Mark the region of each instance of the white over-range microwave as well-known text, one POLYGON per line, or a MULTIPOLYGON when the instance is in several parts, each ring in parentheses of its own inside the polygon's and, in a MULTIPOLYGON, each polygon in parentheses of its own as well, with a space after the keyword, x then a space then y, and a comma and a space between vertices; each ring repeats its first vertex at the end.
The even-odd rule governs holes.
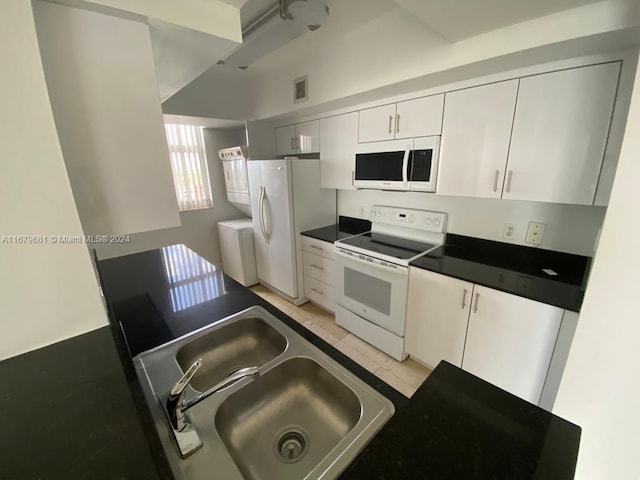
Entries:
POLYGON ((410 139, 375 142, 358 145, 356 152, 354 186, 358 188, 431 192, 435 193, 439 155, 440 135, 410 139))

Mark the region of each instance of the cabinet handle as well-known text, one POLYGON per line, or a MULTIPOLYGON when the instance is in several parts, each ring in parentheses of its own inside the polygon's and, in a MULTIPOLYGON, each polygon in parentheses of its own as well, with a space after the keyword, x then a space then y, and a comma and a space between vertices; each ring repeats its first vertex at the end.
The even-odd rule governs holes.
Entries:
POLYGON ((356 171, 352 170, 351 181, 351 185, 354 186, 355 176, 355 172, 356 171))
POLYGON ((463 289, 462 303, 461 308, 464 309, 465 309, 466 305, 466 296, 468 292, 467 288, 463 289))
POLYGON ((388 129, 388 133, 390 134, 393 133, 392 130, 392 126, 393 116, 391 115, 389 115, 388 129))
POLYGON ((505 188, 506 193, 510 193, 511 188, 511 184, 513 175, 513 170, 509 170, 508 173, 506 189, 505 188))
POLYGON ((310 264, 310 266, 322 271, 325 269, 321 266, 314 264, 310 264))
POLYGON ((228 181, 230 181, 230 177, 228 169, 225 173, 226 173, 227 182, 228 181))
POLYGON ((477 313, 478 309, 479 297, 479 293, 477 292, 476 291, 475 298, 474 313, 477 313))
POLYGON ((396 133, 399 133, 400 129, 399 128, 400 115, 398 114, 396 114, 396 133))
POLYGON ((500 171, 501 170, 496 170, 495 173, 494 179, 493 192, 497 192, 498 186, 498 182, 500 171))
POLYGON ((312 244, 308 246, 311 248, 313 248, 317 250, 321 251, 325 250, 321 247, 319 247, 315 245, 312 244))
POLYGON ((318 289, 314 287, 312 287, 311 290, 315 292, 321 294, 319 295, 324 295, 323 291, 318 289))
POLYGON ((295 139, 293 136, 291 139, 291 149, 294 150, 295 150, 295 139))

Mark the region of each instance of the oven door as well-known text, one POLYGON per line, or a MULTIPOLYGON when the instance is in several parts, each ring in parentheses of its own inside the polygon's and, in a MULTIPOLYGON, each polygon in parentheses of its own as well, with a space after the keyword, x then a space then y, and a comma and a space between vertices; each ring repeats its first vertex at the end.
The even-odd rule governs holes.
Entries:
POLYGON ((408 268, 400 266, 384 265, 377 259, 358 254, 337 249, 335 253, 336 271, 336 301, 338 305, 400 337, 404 337, 406 306, 408 283, 408 268))
POLYGON ((408 164, 413 142, 412 140, 397 140, 393 141, 375 142, 358 145, 355 161, 354 187, 359 188, 367 188, 401 190, 407 190, 409 185, 408 180, 408 164))

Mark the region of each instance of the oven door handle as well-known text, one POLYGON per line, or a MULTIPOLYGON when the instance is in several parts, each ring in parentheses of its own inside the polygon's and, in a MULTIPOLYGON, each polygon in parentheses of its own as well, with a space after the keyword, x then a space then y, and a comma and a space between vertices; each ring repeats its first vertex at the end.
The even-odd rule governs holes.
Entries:
POLYGON ((383 265, 375 261, 372 262, 356 257, 357 253, 353 256, 343 253, 339 248, 335 250, 335 254, 342 259, 346 260, 350 260, 355 263, 357 263, 375 268, 375 269, 387 272, 394 273, 400 276, 406 275, 409 270, 404 267, 400 266, 396 267, 391 267, 383 265))

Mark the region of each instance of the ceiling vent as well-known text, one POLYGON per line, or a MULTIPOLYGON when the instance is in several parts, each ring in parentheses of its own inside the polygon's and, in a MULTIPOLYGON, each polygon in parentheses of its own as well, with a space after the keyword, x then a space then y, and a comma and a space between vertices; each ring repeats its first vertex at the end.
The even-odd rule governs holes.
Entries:
POLYGON ((235 49, 218 63, 245 69, 259 59, 298 37, 304 33, 317 30, 329 15, 329 9, 325 0, 279 0, 279 2, 243 29, 243 43, 235 49))

